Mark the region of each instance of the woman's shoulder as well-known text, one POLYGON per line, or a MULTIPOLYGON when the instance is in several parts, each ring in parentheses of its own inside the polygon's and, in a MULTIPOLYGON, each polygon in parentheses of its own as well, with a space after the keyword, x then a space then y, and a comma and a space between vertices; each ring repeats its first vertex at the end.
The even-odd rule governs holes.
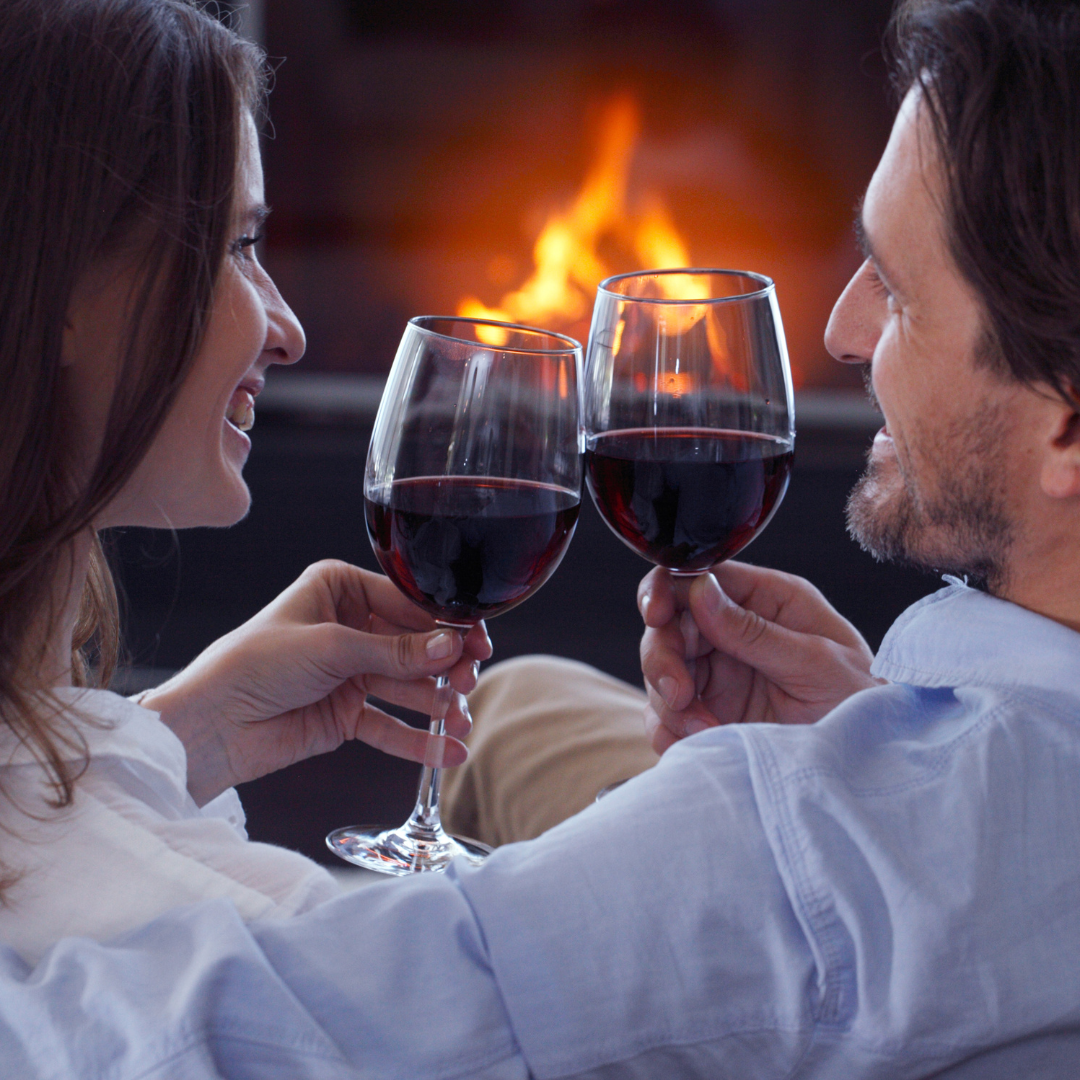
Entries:
MULTIPOLYGON (((112 691, 60 686, 42 698, 41 709, 58 715, 59 728, 67 737, 57 740, 56 749, 61 758, 67 762, 78 763, 90 758, 108 757, 129 759, 186 783, 186 756, 182 743, 154 712, 112 691)), ((37 760, 32 750, 5 728, 0 739, 0 764, 7 766, 36 765, 37 760)))

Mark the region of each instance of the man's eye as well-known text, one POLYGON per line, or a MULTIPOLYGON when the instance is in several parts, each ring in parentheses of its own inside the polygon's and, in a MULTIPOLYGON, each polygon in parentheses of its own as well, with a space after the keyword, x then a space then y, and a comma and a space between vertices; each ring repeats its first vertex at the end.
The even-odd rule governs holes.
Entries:
POLYGON ((867 265, 869 281, 874 289, 881 295, 886 298, 891 298, 891 293, 873 263, 869 262, 867 265))

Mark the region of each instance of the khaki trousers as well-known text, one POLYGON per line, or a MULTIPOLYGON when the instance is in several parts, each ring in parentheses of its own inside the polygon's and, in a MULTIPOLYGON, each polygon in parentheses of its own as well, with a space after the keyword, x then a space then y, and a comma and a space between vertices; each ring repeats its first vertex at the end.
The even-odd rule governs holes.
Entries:
POLYGON ((642 715, 646 697, 641 691, 584 664, 552 656, 527 656, 499 663, 483 673, 468 702, 475 724, 468 741, 471 755, 465 764, 444 774, 441 801, 443 819, 449 831, 493 845, 533 838, 592 803, 602 787, 645 771, 659 760, 645 736, 642 715))

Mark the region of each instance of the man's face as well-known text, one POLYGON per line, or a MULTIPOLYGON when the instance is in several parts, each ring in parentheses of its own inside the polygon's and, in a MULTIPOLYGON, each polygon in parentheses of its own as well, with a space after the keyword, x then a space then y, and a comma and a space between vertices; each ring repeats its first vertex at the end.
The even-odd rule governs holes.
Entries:
POLYGON ((976 295, 955 266, 947 245, 943 212, 944 190, 928 116, 914 90, 902 104, 889 142, 864 198, 861 221, 867 257, 835 305, 826 334, 826 347, 838 360, 869 365, 869 382, 887 423, 874 440, 866 472, 848 502, 848 527, 860 544, 878 558, 904 560, 927 568, 978 575, 995 588, 1007 578, 1009 552, 1016 535, 1015 485, 1019 482, 1017 432, 1030 391, 990 370, 979 354, 983 339, 983 314, 976 295))

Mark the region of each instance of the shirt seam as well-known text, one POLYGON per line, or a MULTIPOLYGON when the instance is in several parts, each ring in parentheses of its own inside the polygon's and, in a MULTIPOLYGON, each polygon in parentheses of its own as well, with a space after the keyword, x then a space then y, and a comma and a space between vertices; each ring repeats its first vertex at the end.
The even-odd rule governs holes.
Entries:
POLYGON ((888 786, 860 788, 846 782, 844 774, 836 770, 824 767, 807 766, 792 772, 782 779, 776 778, 778 789, 783 790, 795 783, 822 777, 845 780, 845 785, 854 796, 861 798, 889 796, 917 789, 940 776, 955 753, 961 746, 1024 700, 1024 695, 1002 689, 1002 700, 991 709, 980 715, 976 721, 956 736, 947 744, 936 749, 927 762, 924 775, 901 784, 888 786))
POLYGON ((840 1017, 842 989, 842 951, 827 932, 826 917, 830 905, 826 894, 813 885, 806 870, 802 851, 785 799, 775 797, 784 787, 772 749, 764 740, 757 740, 749 730, 744 735, 754 741, 770 790, 770 800, 776 813, 777 833, 782 855, 789 869, 796 894, 788 899, 802 912, 806 924, 812 932, 824 962, 824 969, 821 973, 822 991, 818 1000, 810 1005, 815 1028, 824 1022, 831 1025, 846 1023, 850 1016, 840 1017))
MULTIPOLYGON (((273 1051, 282 1051, 312 1059, 335 1064, 355 1072, 350 1063, 328 1037, 329 1046, 334 1052, 312 1045, 312 1041, 306 1037, 298 1041, 290 1042, 255 1037, 248 1035, 235 1035, 222 1030, 216 1025, 209 1025, 193 1030, 175 1032, 170 1039, 181 1044, 163 1048, 153 1060, 130 1074, 131 1080, 141 1080, 159 1073, 180 1059, 200 1049, 221 1041, 239 1042, 273 1051)), ((125 1076, 114 1069, 104 1075, 125 1076)))

